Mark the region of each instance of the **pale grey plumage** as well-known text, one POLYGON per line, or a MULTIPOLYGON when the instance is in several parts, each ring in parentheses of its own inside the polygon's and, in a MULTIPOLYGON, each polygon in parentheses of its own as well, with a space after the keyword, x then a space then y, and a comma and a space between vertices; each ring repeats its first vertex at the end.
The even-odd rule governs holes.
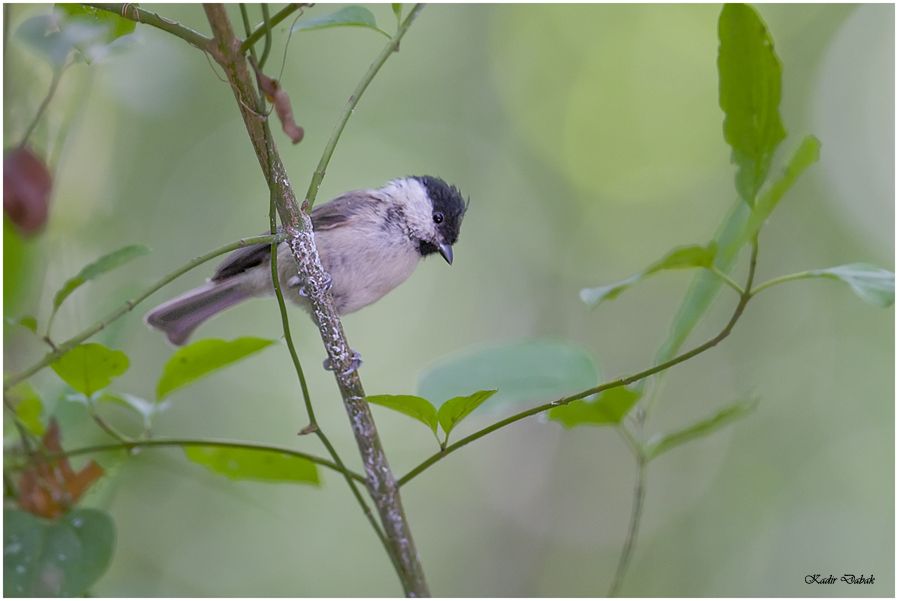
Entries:
MULTIPOLYGON (((409 277, 423 256, 439 251, 451 264, 452 250, 466 206, 457 190, 439 179, 425 176, 396 179, 379 189, 349 192, 315 208, 312 212, 315 239, 323 266, 333 279, 331 291, 337 312, 342 315, 354 312, 378 300, 409 277)), ((145 318, 148 324, 163 331, 173 344, 183 344, 200 324, 217 313, 249 298, 273 294, 268 244, 242 249, 231 254, 218 268, 208 283, 152 310, 145 318)), ((294 261, 286 242, 278 246, 278 269, 281 286, 286 298, 302 306, 306 304, 294 261)))

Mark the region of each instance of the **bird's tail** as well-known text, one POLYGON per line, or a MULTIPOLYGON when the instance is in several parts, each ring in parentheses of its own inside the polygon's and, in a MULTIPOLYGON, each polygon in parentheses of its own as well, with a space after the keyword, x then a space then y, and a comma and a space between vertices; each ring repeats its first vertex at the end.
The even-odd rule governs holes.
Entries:
POLYGON ((181 296, 164 303, 150 311, 145 318, 147 324, 164 332, 170 342, 176 345, 183 345, 198 326, 215 315, 249 298, 251 294, 241 288, 241 281, 226 281, 212 282, 206 285, 192 290, 181 296))

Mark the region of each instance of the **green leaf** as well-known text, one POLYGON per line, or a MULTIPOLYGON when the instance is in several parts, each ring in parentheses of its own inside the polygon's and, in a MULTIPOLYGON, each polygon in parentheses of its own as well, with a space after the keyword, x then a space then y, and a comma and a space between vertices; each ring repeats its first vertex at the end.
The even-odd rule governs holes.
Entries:
MULTIPOLYGON (((702 317, 722 285, 720 278, 710 272, 700 271, 693 279, 672 323, 668 337, 656 353, 656 364, 666 362, 677 353, 702 317)), ((717 247, 715 266, 724 273, 728 273, 745 241, 743 237, 750 210, 746 204, 740 200, 735 202, 731 210, 719 227, 714 239, 717 247)))
POLYGON ((292 32, 338 27, 363 27, 376 31, 389 38, 389 34, 378 27, 374 15, 365 7, 355 5, 342 8, 330 14, 307 20, 301 20, 292 27, 292 32))
POLYGON ((55 295, 53 308, 54 312, 58 309, 65 299, 79 287, 88 281, 96 278, 118 267, 139 256, 147 255, 150 251, 147 247, 140 245, 130 245, 103 256, 85 267, 75 276, 69 279, 55 295))
POLYGON ((28 315, 22 317, 17 320, 9 317, 4 318, 4 322, 8 325, 13 326, 20 326, 30 331, 34 334, 37 334, 37 321, 35 317, 28 315))
POLYGON ((894 302, 895 291, 894 284, 894 273, 890 271, 868 264, 856 263, 809 271, 800 279, 821 277, 838 280, 848 284, 856 295, 866 302, 883 308, 891 306, 894 302))
POLYGON ((110 42, 118 38, 132 33, 136 27, 136 22, 122 17, 110 11, 102 10, 82 4, 56 4, 55 6, 70 18, 74 20, 80 20, 97 25, 103 26, 106 30, 105 41, 110 42))
POLYGON ((664 257, 641 272, 618 282, 603 286, 581 289, 580 294, 581 301, 589 305, 594 306, 606 300, 612 300, 629 288, 649 276, 661 271, 678 269, 697 268, 709 268, 713 265, 717 250, 716 243, 712 242, 708 246, 692 245, 677 248, 671 251, 664 257))
POLYGON ((402 3, 391 3, 391 7, 398 24, 401 20, 402 12, 402 3))
POLYGON ((401 413, 425 424, 436 434, 438 421, 437 418, 437 412, 433 405, 426 399, 417 396, 409 395, 375 395, 367 397, 368 402, 374 404, 386 407, 390 409, 401 413))
POLYGON ((778 180, 771 185, 759 199, 750 216, 743 239, 747 242, 755 237, 787 191, 794 185, 800 175, 809 167, 819 160, 821 144, 815 136, 806 136, 787 164, 786 168, 778 180))
POLYGON ((444 402, 441 406, 438 413, 438 419, 447 440, 453 428, 484 402, 495 394, 497 390, 481 390, 470 395, 455 397, 444 402))
POLYGON ((45 428, 41 418, 43 411, 43 405, 40 397, 29 382, 25 381, 18 384, 10 389, 6 394, 15 411, 17 417, 31 433, 37 436, 42 436, 45 428))
POLYGON ((560 422, 566 429, 581 425, 614 425, 620 423, 642 396, 640 391, 623 387, 619 387, 605 391, 594 401, 579 400, 549 410, 548 415, 549 420, 560 422))
POLYGON ((229 341, 214 339, 204 339, 181 348, 172 355, 165 365, 162 374, 157 383, 156 400, 161 400, 172 392, 210 373, 246 357, 261 350, 275 342, 274 340, 251 337, 244 337, 229 341))
POLYGON ((110 349, 98 343, 88 343, 77 346, 52 363, 51 367, 59 377, 77 391, 89 397, 98 391, 108 386, 112 380, 126 372, 130 364, 128 357, 124 352, 110 349))
POLYGON ((56 521, 46 521, 24 511, 7 509, 4 513, 4 597, 82 597, 94 583, 104 574, 110 563, 115 543, 115 526, 108 513, 95 509, 75 509, 56 521))
POLYGON ((723 128, 725 140, 732 148, 732 160, 737 165, 736 188, 742 198, 751 205, 764 182, 776 149, 786 134, 779 113, 781 94, 781 64, 774 50, 773 41, 763 21, 753 7, 743 4, 724 4, 718 23, 718 33, 720 44, 718 57, 719 85, 719 104, 725 115, 723 128))
POLYGON ((663 453, 694 439, 704 437, 714 432, 730 422, 746 415, 755 409, 759 403, 758 398, 747 401, 732 404, 725 407, 712 416, 672 433, 654 435, 646 444, 645 453, 648 460, 653 459, 663 453))
POLYGON ((598 372, 590 356, 579 348, 568 343, 544 340, 529 340, 467 351, 441 360, 419 377, 418 393, 428 399, 448 399, 469 394, 471 390, 498 390, 490 404, 495 407, 507 402, 519 404, 563 396, 598 384, 598 372))
POLYGON ((319 484, 319 477, 317 465, 305 458, 276 451, 232 448, 213 446, 185 446, 183 449, 188 459, 214 472, 235 480, 247 480, 267 482, 293 482, 319 484))

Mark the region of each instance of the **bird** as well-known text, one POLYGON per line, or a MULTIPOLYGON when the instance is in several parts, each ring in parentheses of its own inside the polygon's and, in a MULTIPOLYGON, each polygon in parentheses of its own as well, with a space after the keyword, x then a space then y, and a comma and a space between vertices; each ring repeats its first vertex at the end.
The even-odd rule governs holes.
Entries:
MULTIPOLYGON (((330 291, 336 311, 341 316, 355 312, 375 302, 408 279, 422 259, 438 253, 450 266, 453 261, 453 245, 457 242, 462 221, 469 205, 457 188, 438 177, 423 175, 393 179, 380 188, 350 191, 313 208, 310 215, 315 242, 324 268, 330 277, 330 291)), ((264 243, 239 249, 228 256, 205 284, 154 308, 145 317, 146 324, 163 332, 171 343, 177 346, 185 344, 196 329, 208 319, 246 300, 274 294, 270 261, 271 244, 264 243)), ((309 311, 310 306, 298 276, 295 262, 286 241, 278 245, 279 282, 285 297, 309 311)))

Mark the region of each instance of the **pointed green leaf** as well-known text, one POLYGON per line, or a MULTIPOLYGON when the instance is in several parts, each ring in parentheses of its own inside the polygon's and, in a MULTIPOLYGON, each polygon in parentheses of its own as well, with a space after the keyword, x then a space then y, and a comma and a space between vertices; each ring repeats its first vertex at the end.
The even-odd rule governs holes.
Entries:
POLYGON ((857 296, 868 303, 885 308, 891 306, 894 302, 895 293, 893 272, 871 265, 860 263, 855 263, 806 272, 806 277, 810 278, 817 277, 835 279, 848 284, 857 296))
POLYGON ((647 442, 645 451, 647 459, 652 459, 678 446, 697 438, 709 435, 730 422, 746 415, 755 409, 759 403, 758 399, 753 399, 748 401, 736 403, 725 407, 712 416, 672 433, 655 435, 647 442))
POLYGON ((110 349, 99 343, 88 343, 77 346, 52 363, 51 367, 57 374, 61 378, 74 389, 89 397, 98 391, 108 386, 112 380, 126 372, 130 364, 128 357, 124 352, 110 349))
POLYGON ((247 480, 267 482, 291 482, 319 484, 319 476, 316 464, 304 458, 276 451, 232 448, 213 446, 190 446, 182 447, 189 460, 217 473, 234 480, 247 480))
POLYGON ((397 23, 401 22, 402 8, 402 3, 391 3, 391 7, 395 17, 396 17, 397 23))
POLYGON ((560 422, 566 429, 581 425, 612 425, 619 424, 640 399, 642 392, 624 387, 619 387, 605 391, 595 401, 578 400, 549 410, 548 415, 549 420, 560 422))
POLYGON ((150 251, 147 247, 140 245, 130 245, 117 250, 100 258, 86 266, 75 276, 67 281, 55 295, 53 308, 55 312, 68 296, 87 281, 94 279, 114 269, 139 256, 147 255, 150 251))
POLYGON ((606 300, 612 300, 633 285, 649 276, 661 271, 692 268, 709 268, 713 265, 717 250, 716 243, 712 242, 706 246, 692 245, 675 248, 662 258, 641 272, 621 281, 608 285, 583 289, 579 292, 581 300, 588 305, 594 306, 606 300))
POLYGON ((298 21, 292 28, 292 32, 338 27, 363 27, 376 31, 389 38, 391 36, 377 26, 375 17, 366 7, 351 5, 340 9, 330 14, 315 18, 298 21))
MULTIPOLYGON (((666 362, 677 353, 702 317, 722 285, 721 279, 712 273, 702 271, 695 275, 672 323, 668 337, 656 353, 656 364, 666 362)), ((740 200, 735 202, 730 212, 719 227, 714 239, 717 249, 715 267, 727 274, 744 243, 743 236, 750 211, 748 206, 740 200)))
POLYGON ((743 239, 747 242, 757 235, 761 228, 785 194, 795 183, 801 174, 809 167, 819 160, 821 144, 815 136, 806 136, 787 164, 785 169, 779 179, 770 186, 758 200, 752 212, 743 239))
POLYGON ((565 342, 546 340, 528 340, 501 345, 468 350, 441 360, 419 377, 418 392, 422 397, 433 399, 448 399, 469 394, 471 390, 499 390, 490 401, 490 407, 497 408, 504 403, 520 404, 560 397, 598 384, 598 371, 589 354, 578 347, 565 342))
POLYGON ((3 585, 5 597, 81 597, 104 574, 110 563, 115 543, 115 526, 108 513, 95 509, 75 509, 55 521, 47 521, 24 511, 7 509, 4 513, 4 572, 3 585))
POLYGON ((786 134, 779 113, 781 94, 781 64, 774 50, 773 41, 763 21, 753 7, 743 4, 725 4, 719 17, 718 34, 720 43, 718 56, 719 86, 719 104, 725 115, 723 128, 725 140, 732 148, 732 160, 737 166, 736 187, 741 197, 751 205, 764 182, 776 149, 786 134))
POLYGON ((174 353, 165 364, 162 374, 157 383, 156 400, 161 400, 172 392, 208 374, 257 352, 274 343, 274 340, 251 337, 243 337, 229 341, 218 339, 204 339, 183 347, 174 353))
POLYGON ((580 291, 580 297, 583 302, 591 306, 595 306, 604 301, 614 299, 626 290, 643 279, 644 273, 638 273, 623 280, 607 285, 590 288, 585 288, 580 291))
POLYGON ((710 268, 713 264, 716 254, 716 243, 712 242, 706 246, 696 245, 690 245, 676 248, 670 252, 663 258, 645 271, 645 275, 653 274, 659 271, 666 270, 694 268, 710 268))
POLYGON ((482 390, 467 396, 461 396, 450 399, 441 405, 438 414, 439 421, 447 440, 449 435, 453 428, 478 407, 497 392, 496 390, 482 390))
POLYGON ((408 395, 375 395, 367 397, 368 402, 374 404, 386 407, 417 420, 425 424, 436 434, 437 432, 437 412, 433 405, 427 400, 418 396, 408 395))
POLYGON ((5 393, 14 408, 16 415, 21 423, 33 434, 37 436, 42 436, 45 428, 41 418, 43 411, 43 405, 40 397, 29 382, 25 381, 18 384, 5 393))

